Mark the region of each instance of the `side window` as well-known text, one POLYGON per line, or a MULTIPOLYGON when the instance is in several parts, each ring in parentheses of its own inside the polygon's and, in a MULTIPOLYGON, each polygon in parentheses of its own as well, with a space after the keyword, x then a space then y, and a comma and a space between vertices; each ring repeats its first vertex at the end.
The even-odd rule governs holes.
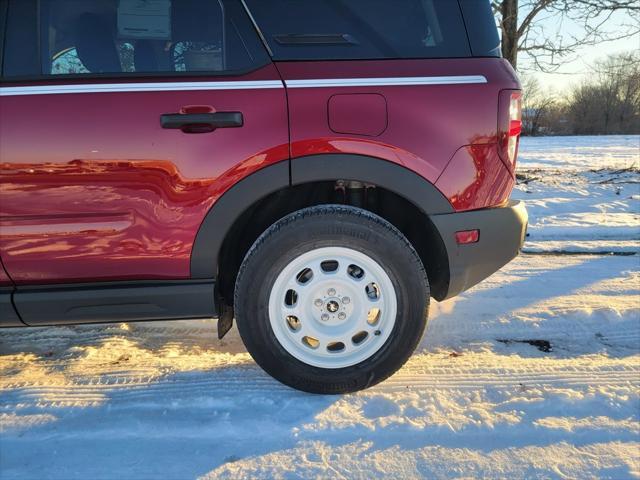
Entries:
POLYGON ((465 28, 457 0, 246 0, 250 9, 274 54, 274 60, 380 59, 466 57, 470 56, 469 46, 465 28))
POLYGON ((463 13, 465 23, 468 33, 472 51, 474 56, 481 57, 501 57, 500 39, 491 3, 489 1, 467 0, 460 0, 460 6, 463 13))
POLYGON ((10 0, 7 7, 2 70, 3 77, 14 77, 31 76, 39 73, 38 47, 37 42, 38 35, 37 4, 37 0, 10 0))
MULTIPOLYGON (((35 5, 37 13, 29 17, 40 25, 36 43, 38 52, 31 75, 57 76, 70 75, 157 73, 176 74, 194 72, 221 74, 245 71, 267 64, 269 58, 239 2, 230 0, 28 0, 35 5)), ((29 21, 23 16, 12 15, 12 9, 20 10, 22 0, 10 0, 9 7, 10 19, 23 24, 29 21)), ((25 39, 18 36, 7 35, 7 48, 19 50, 25 39)), ((5 76, 12 76, 12 65, 5 65, 5 76)), ((18 75, 25 75, 24 69, 19 69, 18 75)))
POLYGON ((7 7, 7 0, 0 0, 0 76, 1 76, 3 60, 4 52, 4 43, 6 23, 7 7))

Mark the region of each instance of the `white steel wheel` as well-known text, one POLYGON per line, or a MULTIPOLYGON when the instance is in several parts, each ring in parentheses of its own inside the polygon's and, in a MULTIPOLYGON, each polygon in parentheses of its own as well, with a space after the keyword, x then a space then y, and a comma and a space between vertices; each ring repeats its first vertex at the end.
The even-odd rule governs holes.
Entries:
POLYGON ((358 391, 381 382, 397 371, 408 359, 420 341, 426 325, 429 303, 429 283, 420 257, 404 235, 386 220, 365 210, 343 205, 319 205, 294 212, 275 222, 256 240, 244 259, 238 273, 234 294, 235 318, 243 343, 255 361, 270 375, 287 385, 309 393, 336 394, 358 391))
POLYGON ((397 297, 392 281, 383 267, 371 257, 353 249, 341 247, 324 247, 309 251, 293 259, 278 275, 270 291, 268 304, 269 322, 277 340, 288 353, 305 364, 326 369, 339 369, 359 364, 377 353, 389 338, 395 326, 397 313, 397 297))

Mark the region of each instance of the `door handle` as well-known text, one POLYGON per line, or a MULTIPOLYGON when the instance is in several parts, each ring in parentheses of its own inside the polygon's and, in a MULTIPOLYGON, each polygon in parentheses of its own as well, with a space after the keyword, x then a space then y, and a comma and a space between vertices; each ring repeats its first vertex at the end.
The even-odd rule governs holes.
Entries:
POLYGON ((213 113, 193 113, 183 114, 177 113, 161 115, 161 127, 165 129, 180 129, 186 133, 206 133, 211 132, 219 128, 235 128, 242 127, 244 123, 243 114, 240 112, 215 112, 213 113))

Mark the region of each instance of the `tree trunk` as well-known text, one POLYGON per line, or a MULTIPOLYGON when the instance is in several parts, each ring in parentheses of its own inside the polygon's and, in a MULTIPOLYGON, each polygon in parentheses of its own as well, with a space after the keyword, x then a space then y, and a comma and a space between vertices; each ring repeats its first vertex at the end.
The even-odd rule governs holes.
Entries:
POLYGON ((502 27, 502 43, 501 45, 503 57, 510 62, 515 70, 517 66, 518 42, 518 0, 502 0, 501 5, 502 27))

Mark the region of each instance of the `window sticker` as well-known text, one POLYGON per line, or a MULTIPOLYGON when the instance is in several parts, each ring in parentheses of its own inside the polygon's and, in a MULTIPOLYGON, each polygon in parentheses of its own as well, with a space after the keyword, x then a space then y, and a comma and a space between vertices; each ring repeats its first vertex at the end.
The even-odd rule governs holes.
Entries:
POLYGON ((171 0, 119 0, 118 9, 118 34, 121 39, 171 40, 171 0))

